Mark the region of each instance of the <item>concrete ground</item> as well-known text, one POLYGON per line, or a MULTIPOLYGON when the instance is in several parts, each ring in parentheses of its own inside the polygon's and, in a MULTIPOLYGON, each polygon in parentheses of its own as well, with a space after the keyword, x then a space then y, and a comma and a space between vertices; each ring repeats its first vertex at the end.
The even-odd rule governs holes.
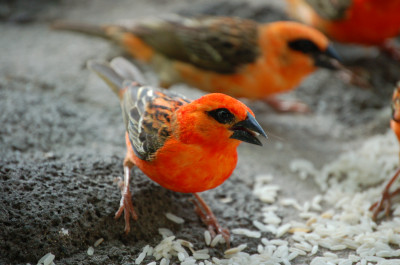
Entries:
MULTIPOLYGON (((112 218, 119 204, 120 193, 113 179, 123 175, 122 162, 125 154, 123 125, 118 101, 102 81, 86 69, 85 64, 89 59, 108 60, 122 53, 113 44, 102 39, 72 33, 51 31, 49 22, 58 19, 76 20, 97 23, 111 22, 123 18, 139 18, 164 13, 234 15, 255 19, 262 22, 284 19, 281 1, 252 1, 244 3, 237 1, 202 1, 195 4, 187 0, 139 0, 135 1, 123 0, 56 1, 43 0, 39 1, 3 1, 0 5, 0 47, 2 51, 0 60, 0 264, 35 264, 44 254, 51 252, 56 255, 55 264, 132 264, 143 247, 148 244, 155 246, 161 239, 157 229, 163 227, 171 229, 177 237, 192 241, 197 249, 205 247, 203 233, 205 229, 193 210, 190 194, 180 194, 168 191, 152 182, 138 170, 134 170, 134 177, 131 182, 133 199, 139 219, 131 224, 132 229, 129 235, 123 235, 124 221, 112 218), (183 225, 174 224, 165 217, 164 212, 171 212, 186 219, 183 225), (105 240, 95 251, 95 255, 89 257, 85 251, 100 237, 105 240)), ((289 161, 298 158, 309 159, 319 168, 342 152, 358 147, 366 137, 387 131, 389 126, 391 93, 400 71, 400 64, 372 49, 342 46, 337 48, 349 66, 362 68, 372 85, 368 89, 346 84, 334 73, 322 69, 305 80, 297 90, 286 96, 299 99, 311 106, 313 113, 305 115, 279 114, 260 102, 246 102, 255 111, 257 119, 270 136, 262 148, 243 143, 239 148, 239 163, 231 178, 218 188, 204 192, 204 196, 224 227, 252 227, 252 220, 261 220, 262 203, 251 193, 256 175, 269 174, 275 176, 273 183, 281 186, 281 195, 296 198, 301 202, 311 198, 318 193, 318 186, 310 179, 302 181, 289 170, 289 161), (232 198, 231 202, 225 204, 223 198, 232 198)), ((248 253, 254 253, 259 240, 236 235, 231 244, 248 243, 248 253)), ((182 84, 171 88, 191 98, 197 98, 202 93, 182 84)), ((286 208, 277 212, 286 221, 296 217, 286 208)), ((211 250, 214 256, 223 256, 224 246, 211 250)), ((309 257, 298 258, 297 264, 308 264, 309 257)))

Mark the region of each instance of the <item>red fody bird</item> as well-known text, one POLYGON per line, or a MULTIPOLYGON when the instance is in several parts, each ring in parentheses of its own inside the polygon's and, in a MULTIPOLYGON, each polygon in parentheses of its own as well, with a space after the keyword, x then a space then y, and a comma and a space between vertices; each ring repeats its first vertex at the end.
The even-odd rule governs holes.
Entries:
POLYGON ((352 43, 366 45, 373 45, 380 46, 400 60, 400 50, 391 44, 390 39, 399 35, 400 31, 400 1, 396 0, 286 0, 288 4, 288 11, 290 15, 296 19, 319 29, 333 39, 345 43, 352 43))
POLYGON ((108 65, 94 62, 89 62, 89 68, 106 81, 120 98, 124 122, 126 129, 126 139, 127 152, 124 162, 124 181, 120 206, 116 214, 117 219, 124 211, 125 225, 125 230, 128 234, 130 228, 129 224, 130 216, 137 218, 131 199, 129 184, 131 167, 136 166, 151 179, 162 186, 173 191, 187 193, 194 193, 196 210, 212 234, 220 233, 229 244, 229 231, 220 226, 210 209, 204 201, 197 193, 214 188, 222 184, 232 173, 237 163, 237 147, 242 141, 258 145, 262 145, 256 135, 267 136, 255 119, 252 111, 246 105, 231 97, 220 93, 209 94, 193 101, 173 92, 140 85, 136 80, 143 80, 137 68, 121 58, 116 58, 111 62, 112 68, 108 65), (116 71, 126 76, 133 77, 135 81, 125 81, 116 71))
POLYGON ((97 26, 66 22, 55 22, 52 28, 76 31, 97 35, 116 41, 135 58, 152 66, 158 75, 163 87, 182 82, 206 91, 222 93, 238 98, 242 97, 254 100, 263 100, 279 111, 291 111, 304 112, 308 110, 306 106, 298 102, 282 101, 274 97, 277 94, 293 90, 306 77, 320 67, 331 69, 337 69, 337 62, 338 56, 324 35, 311 27, 295 22, 283 21, 264 24, 259 24, 254 21, 233 17, 218 17, 210 16, 195 18, 189 18, 175 15, 165 18, 153 18, 134 21, 127 21, 109 25, 97 26))
MULTIPOLYGON (((400 174, 400 167, 394 175, 390 180, 384 189, 382 193, 381 199, 373 204, 370 208, 371 211, 373 211, 373 217, 375 220, 380 211, 385 210, 386 215, 389 215, 391 204, 391 198, 395 195, 400 193, 400 188, 398 188, 392 192, 389 191, 391 187, 400 174)), ((390 122, 391 128, 396 135, 399 142, 400 142, 400 82, 399 82, 393 93, 392 102, 392 118, 390 122)))

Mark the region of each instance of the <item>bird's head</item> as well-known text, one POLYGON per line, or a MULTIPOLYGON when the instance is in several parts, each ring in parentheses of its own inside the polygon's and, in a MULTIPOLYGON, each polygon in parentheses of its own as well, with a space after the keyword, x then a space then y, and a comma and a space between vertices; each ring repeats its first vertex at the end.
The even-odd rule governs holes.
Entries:
POLYGON ((258 145, 262 145, 257 136, 260 135, 267 137, 264 131, 254 117, 253 113, 246 105, 231 97, 223 94, 213 93, 204 96, 180 108, 176 114, 176 127, 177 137, 183 142, 189 144, 206 144, 217 148, 225 145, 237 146, 242 141, 258 145))
POLYGON ((261 40, 265 42, 265 49, 269 49, 273 50, 273 56, 280 60, 280 63, 292 67, 296 67, 296 66, 304 71, 312 72, 318 67, 330 69, 338 69, 340 58, 326 36, 319 31, 309 26, 300 23, 287 21, 267 23, 262 33, 261 40))

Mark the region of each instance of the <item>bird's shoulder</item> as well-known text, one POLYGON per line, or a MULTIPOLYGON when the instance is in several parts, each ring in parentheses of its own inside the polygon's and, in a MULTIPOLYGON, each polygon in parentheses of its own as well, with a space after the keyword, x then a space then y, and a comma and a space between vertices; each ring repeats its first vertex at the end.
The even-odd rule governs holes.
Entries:
POLYGON ((161 148, 172 133, 171 128, 171 123, 173 118, 173 114, 182 106, 191 102, 191 101, 176 93, 161 89, 157 89, 147 86, 141 86, 130 85, 124 95, 122 103, 123 113, 125 125, 133 149, 136 155, 142 160, 151 161, 154 157, 157 150, 161 148))

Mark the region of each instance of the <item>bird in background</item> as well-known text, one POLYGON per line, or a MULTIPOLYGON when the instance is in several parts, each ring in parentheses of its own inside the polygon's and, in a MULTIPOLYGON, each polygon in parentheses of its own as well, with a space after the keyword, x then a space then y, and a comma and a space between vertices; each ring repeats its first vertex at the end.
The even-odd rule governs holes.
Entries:
POLYGON ((138 83, 145 80, 138 69, 124 59, 119 57, 111 61, 111 65, 89 61, 88 67, 102 78, 119 97, 126 130, 125 138, 127 151, 123 164, 124 168, 124 181, 121 188, 122 196, 119 209, 116 213, 116 219, 124 213, 126 234, 130 231, 130 216, 134 219, 138 218, 133 205, 129 186, 130 174, 132 167, 136 166, 148 177, 163 187, 173 191, 185 193, 193 193, 195 197, 195 208, 202 220, 208 227, 212 235, 221 234, 229 245, 230 234, 228 230, 221 227, 211 210, 198 193, 214 188, 222 184, 232 173, 236 166, 238 157, 237 148, 241 142, 245 142, 257 145, 262 145, 257 136, 267 137, 264 131, 256 120, 252 111, 245 105, 239 101, 227 95, 218 93, 211 93, 193 101, 171 91, 151 87, 138 83), (125 77, 130 78, 129 82, 125 77))
POLYGON ((235 17, 227 17, 209 16, 194 18, 173 15, 166 18, 152 18, 135 21, 129 20, 114 24, 99 26, 60 21, 53 24, 53 28, 82 32, 103 37, 114 40, 136 59, 152 66, 159 77, 161 86, 168 87, 173 84, 182 82, 205 91, 215 93, 223 93, 238 98, 245 98, 264 101, 279 111, 305 112, 309 110, 305 104, 297 101, 283 101, 274 96, 280 93, 288 92, 296 88, 301 82, 305 78, 319 67, 331 69, 337 69, 339 57, 327 38, 316 29, 296 22, 283 21, 264 24, 259 24, 254 21, 235 17))
POLYGON ((345 43, 351 43, 369 46, 379 46, 382 50, 387 52, 392 55, 395 59, 400 60, 400 48, 395 46, 391 39, 399 35, 400 31, 400 1, 396 0, 297 0, 286 0, 288 7, 288 12, 290 16, 302 22, 318 29, 334 40, 345 43))
MULTIPOLYGON (((391 187, 396 180, 400 174, 400 168, 398 168, 394 175, 385 187, 382 193, 380 200, 374 203, 370 208, 371 211, 373 211, 373 219, 376 219, 377 215, 383 210, 385 210, 385 214, 389 216, 391 205, 391 198, 396 195, 400 193, 400 187, 393 191, 389 192, 391 187)), ((393 94, 391 107, 392 109, 392 118, 390 122, 390 126, 397 138, 400 143, 400 82, 398 82, 397 86, 394 91, 393 94)))

